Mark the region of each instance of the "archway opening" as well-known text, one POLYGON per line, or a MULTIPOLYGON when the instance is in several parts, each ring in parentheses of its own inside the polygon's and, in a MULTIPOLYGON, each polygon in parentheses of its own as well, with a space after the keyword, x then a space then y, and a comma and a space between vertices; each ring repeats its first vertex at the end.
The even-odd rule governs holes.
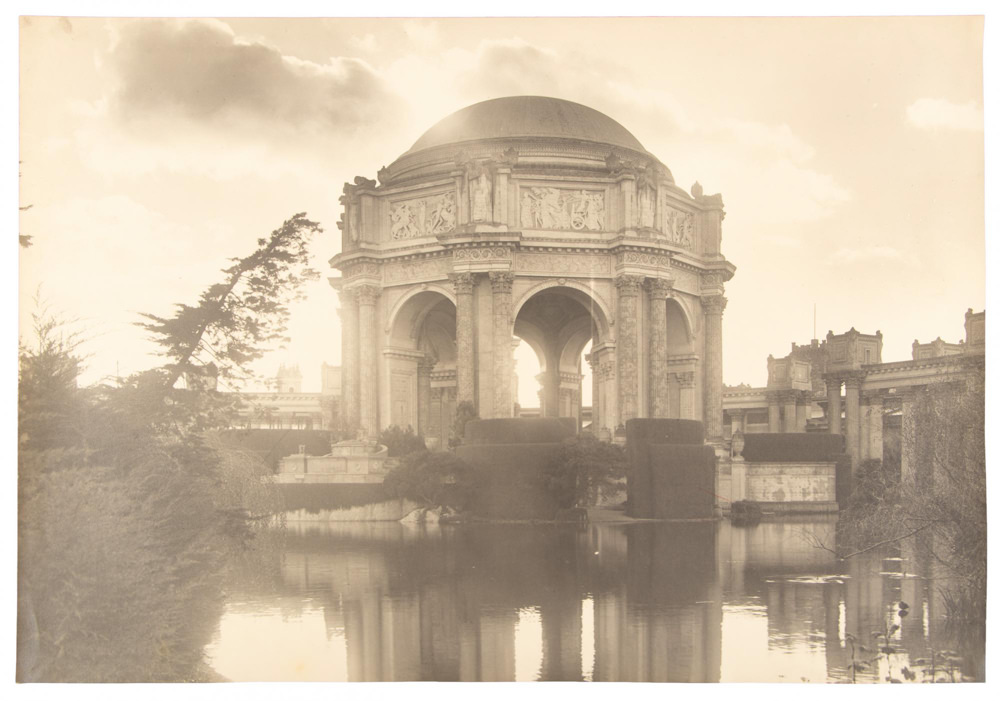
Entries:
MULTIPOLYGON (((455 372, 456 358, 456 309, 452 300, 443 293, 435 290, 423 290, 405 299, 392 314, 390 321, 390 341, 384 353, 385 373, 389 387, 388 396, 383 396, 381 426, 396 425, 404 428, 409 427, 423 436, 429 448, 446 448, 454 417, 456 390, 455 372)), ((362 349, 363 354, 373 349, 362 349)))
POLYGON ((592 423, 593 378, 590 365, 585 358, 598 342, 606 326, 603 313, 587 293, 573 288, 560 286, 544 289, 534 294, 519 307, 514 325, 514 334, 518 342, 515 352, 518 402, 521 416, 574 417, 582 428, 592 423))

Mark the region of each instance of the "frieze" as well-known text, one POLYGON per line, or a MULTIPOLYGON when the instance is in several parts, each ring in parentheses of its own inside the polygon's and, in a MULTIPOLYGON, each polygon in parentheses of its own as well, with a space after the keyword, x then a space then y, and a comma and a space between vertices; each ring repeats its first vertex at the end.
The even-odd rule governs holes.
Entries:
POLYGON ((365 276, 378 277, 379 273, 379 264, 372 262, 363 262, 352 265, 345 270, 343 275, 347 279, 351 279, 356 277, 365 276))
POLYGON ((390 207, 390 231, 392 240, 403 240, 436 235, 454 231, 456 224, 456 216, 455 197, 452 191, 437 195, 392 203, 390 207))
POLYGON ((641 265, 662 268, 670 267, 671 263, 670 256, 666 255, 636 251, 626 251, 618 254, 618 265, 641 265))
POLYGON ((489 246, 487 247, 461 248, 453 250, 453 257, 456 262, 478 262, 498 260, 509 261, 511 258, 511 249, 503 246, 489 246))
POLYGON ((602 254, 527 253, 520 252, 517 254, 516 267, 519 272, 532 272, 561 273, 587 275, 611 275, 612 269, 610 256, 602 254))
POLYGON ((663 235, 671 244, 688 249, 692 249, 693 238, 695 231, 695 219, 692 213, 681 211, 665 205, 662 230, 663 235))
POLYGON ((536 229, 602 231, 605 224, 605 211, 604 192, 597 190, 571 190, 552 187, 523 187, 520 191, 520 223, 523 228, 536 229))
POLYGON ((388 284, 418 279, 437 278, 444 278, 451 269, 451 263, 449 258, 433 258, 408 261, 388 262, 383 265, 383 281, 388 284))

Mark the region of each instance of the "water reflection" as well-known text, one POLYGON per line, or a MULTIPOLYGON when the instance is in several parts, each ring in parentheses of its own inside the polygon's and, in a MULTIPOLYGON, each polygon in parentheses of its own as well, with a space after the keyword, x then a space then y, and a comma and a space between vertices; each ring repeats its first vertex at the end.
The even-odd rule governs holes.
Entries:
MULTIPOLYGON (((848 633, 858 637, 884 627, 898 600, 908 601, 913 612, 893 635, 894 659, 856 672, 859 681, 898 675, 900 666, 920 667, 915 660, 953 643, 943 631, 942 602, 917 552, 870 553, 842 563, 818 544, 834 545, 835 519, 812 520, 733 528, 728 522, 573 526, 480 525, 433 528, 390 524, 340 524, 321 527, 290 524, 283 545, 280 584, 274 591, 248 581, 233 590, 207 657, 218 672, 233 680, 310 679, 364 681, 422 680, 495 681, 524 680, 666 681, 670 682, 848 680, 852 661, 848 633)), ((958 675, 977 673, 968 664, 958 675)))

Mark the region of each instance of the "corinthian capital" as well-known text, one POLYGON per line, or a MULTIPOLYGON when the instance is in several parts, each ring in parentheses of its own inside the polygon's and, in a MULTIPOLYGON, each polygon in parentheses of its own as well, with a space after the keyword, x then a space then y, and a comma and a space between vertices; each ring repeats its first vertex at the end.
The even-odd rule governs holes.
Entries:
POLYGON ((701 303, 706 314, 711 314, 722 315, 727 303, 727 298, 720 294, 715 295, 705 296, 701 297, 701 303))
POLYGON ((619 275, 615 280, 615 284, 618 290, 619 296, 636 296, 642 284, 643 277, 635 275, 619 275))
POLYGON ((489 273, 493 294, 510 294, 514 278, 514 274, 510 272, 501 272, 495 271, 489 273))
POLYGON ((468 294, 472 294, 475 283, 475 273, 455 273, 448 276, 453 284, 456 295, 468 294))
POLYGON ((374 305, 381 294, 381 290, 378 286, 372 285, 362 285, 354 289, 356 289, 358 300, 362 305, 374 305))
POLYGON ((647 278, 646 285, 650 299, 656 300, 661 299, 666 299, 672 295, 674 280, 670 279, 656 278, 647 278))

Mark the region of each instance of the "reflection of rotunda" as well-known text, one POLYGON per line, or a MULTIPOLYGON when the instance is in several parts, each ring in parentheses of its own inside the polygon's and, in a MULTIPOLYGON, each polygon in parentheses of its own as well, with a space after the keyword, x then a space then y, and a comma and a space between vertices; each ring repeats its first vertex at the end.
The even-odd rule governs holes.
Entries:
POLYGON ((542 413, 551 416, 580 416, 581 352, 591 342, 594 429, 612 431, 631 417, 703 418, 709 438, 721 438, 723 285, 736 270, 720 253, 722 196, 704 194, 696 183, 690 195, 676 186, 669 170, 616 121, 588 107, 549 97, 509 97, 478 103, 446 117, 420 137, 412 148, 378 173, 379 182, 362 177, 344 186, 343 248, 331 263, 344 274, 332 282, 340 293, 343 330, 343 413, 347 421, 373 433, 390 424, 409 425, 445 444, 457 401, 470 400, 483 418, 511 416, 515 397, 512 379, 515 335, 535 349, 542 369, 542 413))

